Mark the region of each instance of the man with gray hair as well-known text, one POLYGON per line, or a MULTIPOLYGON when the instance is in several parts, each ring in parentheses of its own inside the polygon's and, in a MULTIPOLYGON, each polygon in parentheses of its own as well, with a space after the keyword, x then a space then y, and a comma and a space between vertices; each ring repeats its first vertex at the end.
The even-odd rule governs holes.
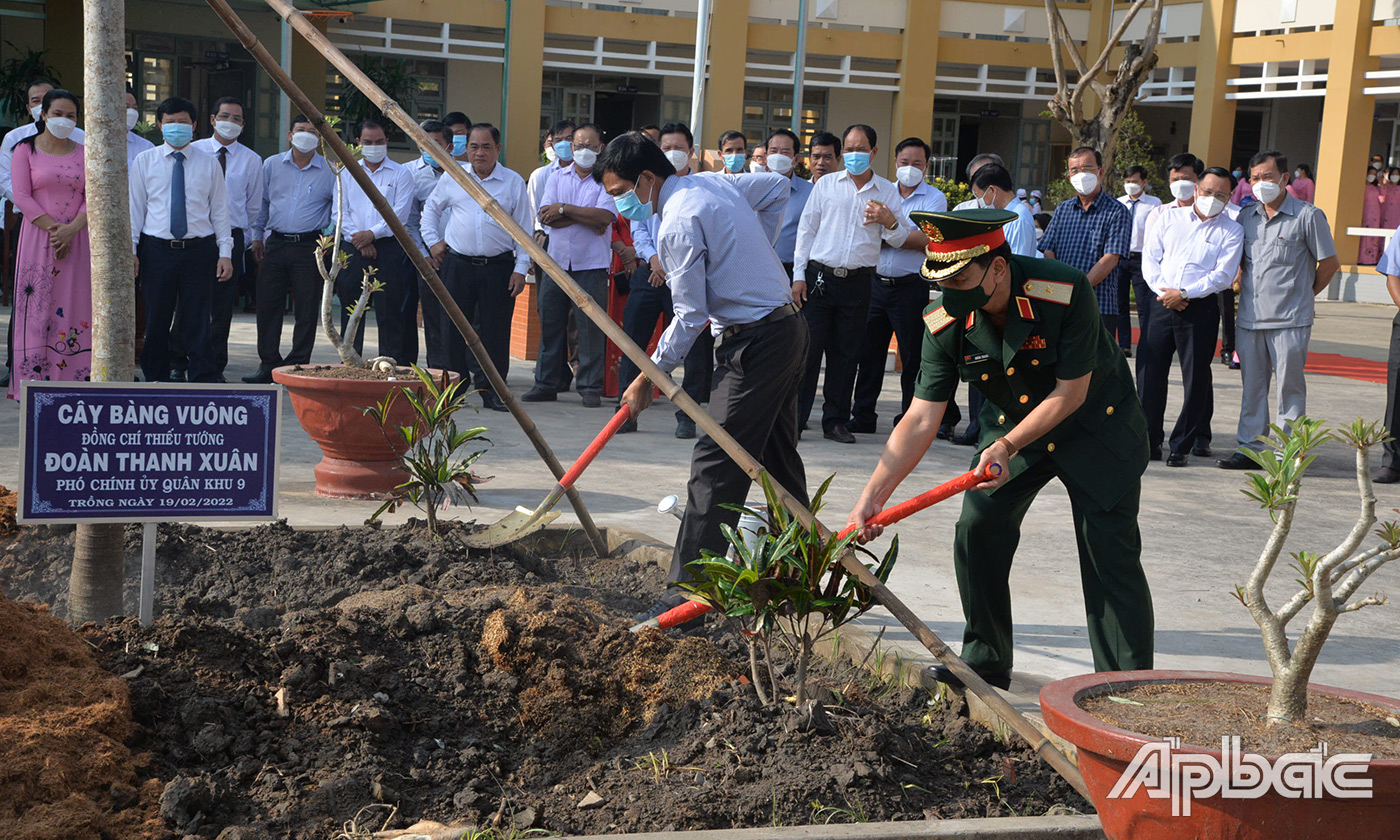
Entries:
MULTIPOLYGON (((997 154, 984 152, 976 155, 970 160, 965 169, 967 183, 971 183, 976 172, 985 165, 990 163, 1005 167, 1004 160, 997 154)), ((955 206, 952 210, 957 211, 971 209, 978 209, 980 205, 975 197, 955 206)))

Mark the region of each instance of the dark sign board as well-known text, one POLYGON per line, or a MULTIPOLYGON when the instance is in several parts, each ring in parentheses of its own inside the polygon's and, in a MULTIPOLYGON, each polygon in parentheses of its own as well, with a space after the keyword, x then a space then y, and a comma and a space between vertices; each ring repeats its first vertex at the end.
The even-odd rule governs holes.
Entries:
POLYGON ((275 520, 277 499, 277 464, 280 424, 280 386, 255 386, 23 382, 21 393, 21 486, 18 520, 31 523, 144 522, 204 520, 275 520))

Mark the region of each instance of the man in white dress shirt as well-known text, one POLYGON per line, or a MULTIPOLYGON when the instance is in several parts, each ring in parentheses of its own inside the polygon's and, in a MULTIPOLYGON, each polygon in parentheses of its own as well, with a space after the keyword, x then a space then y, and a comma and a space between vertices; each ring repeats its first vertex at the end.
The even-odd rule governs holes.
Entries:
MULTIPOLYGON (((885 246, 880 249, 877 270, 870 282, 871 295, 863 342, 864 346, 855 381, 853 405, 848 430, 853 433, 875 433, 877 417, 876 406, 882 389, 891 337, 895 337, 902 362, 900 410, 892 422, 897 424, 911 403, 919 367, 925 327, 922 317, 930 298, 929 286, 920 273, 924 258, 923 251, 885 246)), ((913 211, 944 212, 948 209, 946 195, 924 180, 931 150, 921 138, 909 137, 897 144, 895 154, 896 178, 906 220, 913 211)))
MULTIPOLYGON (((514 298, 523 290, 530 261, 528 253, 449 176, 440 179, 424 207, 422 228, 432 261, 439 266, 443 283, 481 337, 482 344, 504 380, 509 370, 509 345, 514 298)), ((531 226, 530 205, 524 178, 499 163, 500 139, 499 129, 486 122, 473 125, 467 142, 468 172, 524 230, 531 226)), ((499 411, 507 410, 501 395, 494 393, 484 372, 475 362, 458 330, 448 321, 445 339, 447 368, 473 379, 473 386, 481 392, 484 407, 499 411)))
POLYGON ((1141 165, 1130 166, 1124 177, 1124 194, 1117 199, 1129 210, 1132 217, 1130 245, 1130 254, 1122 260, 1119 284, 1119 308, 1120 314, 1118 336, 1120 346, 1127 352, 1131 353, 1131 324, 1128 317, 1129 289, 1133 290, 1138 306, 1139 344, 1148 331, 1145 322, 1150 310, 1145 304, 1152 299, 1143 279, 1141 261, 1147 221, 1153 207, 1162 205, 1162 200, 1147 193, 1149 172, 1141 165))
POLYGON ((1139 344, 1140 365, 1137 386, 1147 419, 1149 445, 1155 457, 1160 457, 1163 442, 1167 387, 1173 351, 1180 355, 1185 401, 1169 440, 1168 466, 1185 466, 1202 433, 1209 429, 1213 408, 1211 364, 1213 360, 1220 315, 1218 293, 1232 284, 1240 267, 1243 245, 1243 230, 1226 209, 1235 186, 1231 173, 1221 167, 1204 169, 1191 205, 1163 210, 1149 230, 1143 248, 1142 273, 1160 307, 1152 315, 1152 327, 1146 342, 1139 344))
MULTIPOLYGON (((1143 225, 1143 241, 1166 209, 1192 206, 1195 199, 1195 186, 1205 168, 1205 163, 1190 152, 1178 154, 1169 159, 1167 165, 1168 185, 1172 200, 1138 211, 1147 215, 1143 225)), ((1139 344, 1144 343, 1153 323, 1153 318, 1162 308, 1146 282, 1135 287, 1139 317, 1139 344)))
MULTIPOLYGON (((760 462, 773 478, 806 503, 805 471, 797 449, 797 384, 806 353, 807 327, 789 296, 789 282, 758 216, 783 213, 789 190, 788 179, 768 172, 733 180, 711 177, 675 177, 675 168, 658 146, 637 131, 612 140, 599 160, 597 169, 618 213, 635 224, 660 214, 656 243, 672 294, 674 315, 651 358, 664 370, 672 370, 684 360, 696 336, 705 329, 723 337, 709 414, 760 462)), ((751 488, 751 478, 706 434, 695 444, 685 512, 676 540, 669 580, 673 584, 691 578, 687 564, 700 558, 702 550, 724 551, 723 525, 735 526, 739 515, 727 506, 742 503, 751 488)), ((652 404, 653 384, 639 375, 621 397, 637 414, 652 404)), ((659 614, 684 599, 674 587, 639 621, 659 614)))
POLYGON ((870 305, 871 284, 879 258, 881 243, 902 247, 911 229, 897 187, 871 170, 871 161, 878 150, 875 129, 858 123, 848 128, 842 138, 844 169, 817 181, 801 216, 794 256, 793 299, 802 307, 811 333, 800 398, 799 421, 804 427, 813 408, 824 355, 826 360, 822 427, 825 438, 846 444, 856 442, 848 427, 856 370, 870 305), (876 222, 882 208, 891 211, 886 222, 876 222))
MULTIPOLYGON (((441 369, 448 367, 447 360, 446 337, 456 331, 436 297, 410 261, 406 269, 408 276, 418 278, 411 284, 410 293, 404 302, 406 323, 415 323, 421 305, 426 363, 428 367, 441 369)), ((405 164, 414 179, 415 191, 411 213, 406 226, 421 254, 428 258, 429 252, 421 227, 423 208, 440 181, 443 171, 427 149, 420 149, 420 157, 405 164)), ((421 121, 419 126, 431 141, 450 154, 454 138, 450 129, 441 121, 434 119, 421 121)), ((445 215, 438 222, 439 230, 448 223, 445 215)))
MULTIPOLYGON (((416 321, 406 320, 404 306, 410 284, 414 282, 403 250, 383 219, 347 169, 340 173, 345 214, 342 230, 351 259, 337 279, 337 292, 342 308, 342 329, 346 328, 350 310, 361 295, 366 267, 378 268, 375 278, 384 288, 373 294, 370 302, 378 329, 378 355, 392 358, 402 365, 417 359, 416 321)), ((357 128, 355 141, 361 146, 362 165, 399 220, 410 216, 414 192, 414 180, 408 169, 388 158, 387 135, 381 123, 367 118, 357 128)), ((354 339, 355 349, 362 353, 365 321, 361 320, 354 339)))
POLYGON ((229 209, 224 177, 214 157, 191 148, 197 118, 194 103, 175 96, 159 104, 156 114, 165 143, 138 155, 129 176, 130 215, 136 271, 145 294, 146 334, 140 359, 145 381, 170 381, 170 331, 178 310, 181 344, 188 356, 187 379, 196 382, 214 382, 219 378, 210 342, 211 304, 215 284, 233 281, 232 253, 234 242, 228 217, 229 209))
POLYGON ((155 147, 151 141, 135 133, 133 129, 140 120, 140 115, 137 105, 137 101, 132 92, 128 91, 126 95, 126 124, 128 129, 127 140, 128 169, 137 155, 146 150, 155 147))
MULTIPOLYGON (((247 236, 253 216, 260 211, 263 195, 263 160, 250 147, 237 142, 246 124, 241 102, 232 97, 223 97, 216 102, 210 117, 212 136, 192 142, 191 147, 212 157, 224 176, 228 207, 228 220, 233 236, 232 262, 233 277, 214 284, 211 301, 209 342, 214 361, 216 381, 223 382, 228 359, 228 340, 233 312, 239 295, 240 285, 248 274, 246 263, 247 236)), ((184 381, 188 356, 180 342, 179 314, 172 341, 172 381, 184 381)))

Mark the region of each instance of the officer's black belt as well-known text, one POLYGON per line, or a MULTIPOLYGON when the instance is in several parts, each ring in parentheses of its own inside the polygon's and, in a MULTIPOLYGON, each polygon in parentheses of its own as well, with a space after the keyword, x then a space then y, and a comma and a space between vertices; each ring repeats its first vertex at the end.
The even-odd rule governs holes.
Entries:
POLYGON ((892 277, 878 276, 880 284, 887 287, 899 287, 909 285, 922 284, 926 282, 920 274, 908 274, 896 277, 892 277))
POLYGON ((833 276, 839 278, 863 278, 873 275, 876 270, 872 267, 840 268, 832 267, 816 261, 808 261, 809 270, 814 270, 821 274, 833 276))
POLYGON ((203 237, 196 237, 180 239, 165 239, 142 234, 141 239, 148 241, 167 247, 174 250, 181 250, 201 244, 216 241, 216 236, 211 234, 203 237))
POLYGON ((278 231, 272 231, 270 238, 274 240, 294 243, 305 241, 316 241, 322 234, 318 231, 314 231, 302 233, 286 233, 278 231))
POLYGON ((734 325, 726 328, 723 332, 723 337, 727 339, 750 329, 784 320, 797 314, 799 310, 795 303, 786 303, 772 311, 764 317, 758 320, 744 324, 734 325))

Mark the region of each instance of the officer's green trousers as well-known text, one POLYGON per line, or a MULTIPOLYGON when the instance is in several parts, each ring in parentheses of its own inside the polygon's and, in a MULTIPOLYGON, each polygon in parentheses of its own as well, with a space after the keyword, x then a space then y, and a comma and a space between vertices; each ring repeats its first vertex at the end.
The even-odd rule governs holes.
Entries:
MULTIPOLYGON (((1141 487, 1137 483, 1106 511, 1068 482, 1089 633, 1096 671, 1148 669, 1153 668, 1153 608, 1148 584, 1140 563, 1141 539, 1137 520, 1141 487)), ((1035 496, 1059 471, 1051 458, 1043 457, 994 492, 970 491, 964 495, 962 512, 956 530, 954 562, 966 623, 961 656, 979 670, 1010 670, 1013 661, 1012 616, 1009 576, 1021 536, 1021 524, 1035 496)))

